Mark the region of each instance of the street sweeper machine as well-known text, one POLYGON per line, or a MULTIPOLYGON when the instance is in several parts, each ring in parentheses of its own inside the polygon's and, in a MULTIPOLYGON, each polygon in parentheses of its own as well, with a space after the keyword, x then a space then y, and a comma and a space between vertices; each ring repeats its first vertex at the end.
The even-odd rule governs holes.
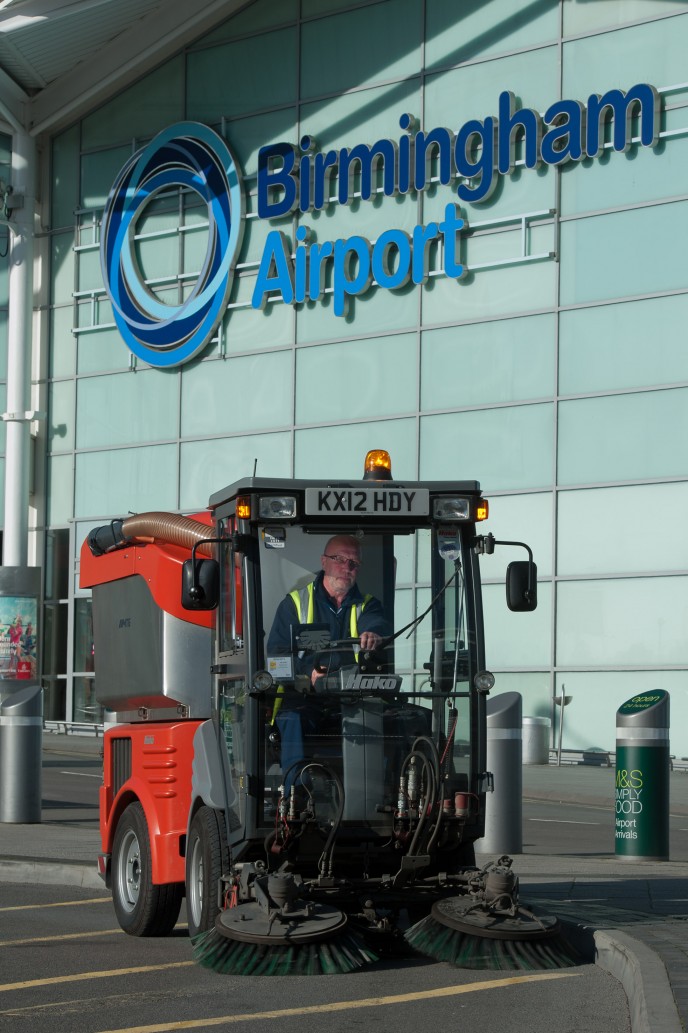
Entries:
MULTIPOLYGON (((196 960, 217 972, 274 974, 347 972, 398 950, 415 951, 466 967, 558 967, 574 961, 555 918, 523 906, 509 857, 476 869, 474 843, 484 835, 486 794, 492 787, 486 760, 486 700, 495 680, 485 666, 479 557, 506 543, 477 532, 489 509, 476 481, 395 481, 387 452, 369 452, 361 480, 246 478, 211 496, 207 510, 190 518, 161 512, 130 516, 91 531, 81 550, 80 586, 92 588, 97 698, 116 718, 104 735, 104 781, 100 790, 101 874, 110 888, 119 924, 132 936, 166 935, 177 922, 183 896, 196 960)), ((506 568, 506 603, 515 612, 536 607, 536 570, 529 548, 506 568)))

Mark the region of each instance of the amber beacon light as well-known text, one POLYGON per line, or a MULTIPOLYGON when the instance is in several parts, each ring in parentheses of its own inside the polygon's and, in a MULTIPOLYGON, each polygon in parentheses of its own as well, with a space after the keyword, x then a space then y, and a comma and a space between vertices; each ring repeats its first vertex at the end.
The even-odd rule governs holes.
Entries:
POLYGON ((392 480, 391 457, 386 450, 369 450, 365 458, 363 479, 386 480, 392 480))

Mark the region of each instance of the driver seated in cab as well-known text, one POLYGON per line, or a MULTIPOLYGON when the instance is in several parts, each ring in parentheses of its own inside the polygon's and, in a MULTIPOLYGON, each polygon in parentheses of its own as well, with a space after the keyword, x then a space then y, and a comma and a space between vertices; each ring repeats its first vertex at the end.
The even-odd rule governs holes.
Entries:
MULTIPOLYGON (((361 565, 361 547, 357 538, 342 533, 328 540, 321 558, 321 568, 314 580, 302 589, 291 592, 279 604, 268 639, 267 652, 269 656, 289 655, 292 651, 292 628, 297 625, 318 623, 328 625, 331 641, 358 640, 358 645, 342 650, 336 658, 328 654, 328 665, 325 671, 319 664, 317 654, 309 653, 295 659, 296 673, 309 676, 312 687, 330 670, 345 663, 357 662, 359 650, 374 651, 380 648, 389 631, 380 601, 371 595, 363 595, 357 584, 357 575, 361 565)), ((303 737, 317 721, 312 704, 303 704, 296 709, 282 705, 278 697, 272 719, 279 731, 281 743, 281 764, 285 777, 285 789, 289 791, 299 764, 305 757, 303 737)))
MULTIPOLYGON (((357 575, 362 564, 360 543, 354 536, 341 534, 329 539, 321 558, 321 570, 305 588, 291 592, 279 604, 267 644, 267 655, 288 655, 292 649, 292 628, 299 624, 326 624, 329 628, 331 641, 358 639, 363 651, 376 651, 389 631, 380 601, 371 595, 363 595, 357 585, 357 575)), ((312 655, 301 660, 298 673, 307 673, 314 685, 323 674, 312 655)))

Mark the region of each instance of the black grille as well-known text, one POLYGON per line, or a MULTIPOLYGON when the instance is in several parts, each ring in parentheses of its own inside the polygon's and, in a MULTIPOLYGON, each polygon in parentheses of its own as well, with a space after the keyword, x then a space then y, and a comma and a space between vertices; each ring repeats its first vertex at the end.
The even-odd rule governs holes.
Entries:
POLYGON ((113 738, 111 744, 113 796, 116 795, 122 786, 131 777, 132 759, 132 746, 130 737, 124 737, 120 738, 113 738))

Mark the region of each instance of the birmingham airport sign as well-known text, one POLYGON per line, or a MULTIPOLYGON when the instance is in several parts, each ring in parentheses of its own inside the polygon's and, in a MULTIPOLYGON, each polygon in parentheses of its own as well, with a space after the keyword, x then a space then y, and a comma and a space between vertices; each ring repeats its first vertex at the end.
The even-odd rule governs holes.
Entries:
MULTIPOLYGON (((182 121, 166 129, 130 158, 117 177, 106 203, 101 233, 101 268, 119 332, 133 353, 155 367, 170 368, 188 361, 208 344, 226 310, 244 228, 245 202, 240 166, 224 140, 203 124, 182 121), (187 298, 177 307, 161 302, 146 285, 136 259, 134 239, 136 225, 153 196, 174 187, 190 188, 206 202, 209 224, 208 246, 200 274, 187 298)), ((659 139, 661 98, 655 87, 641 82, 625 92, 615 89, 588 97, 587 105, 575 100, 557 100, 542 114, 530 108, 518 108, 511 91, 500 93, 497 115, 465 122, 456 132, 442 126, 424 132, 410 113, 400 116, 400 137, 321 152, 312 136, 304 136, 297 145, 278 141, 258 151, 257 216, 264 221, 317 211, 333 204, 348 205, 356 198, 368 202, 381 191, 387 197, 425 190, 433 181, 451 189, 460 203, 486 202, 500 179, 515 170, 517 145, 521 147, 525 167, 555 166, 598 156, 605 147, 605 126, 611 124, 611 148, 625 153, 634 141, 631 122, 637 117, 639 145, 653 148, 659 139)), ((373 243, 359 234, 331 241, 317 241, 309 227, 300 220, 292 245, 283 230, 273 229, 267 234, 251 299, 253 309, 262 309, 270 299, 293 305, 318 301, 331 292, 334 316, 345 316, 349 301, 375 286, 396 291, 410 282, 424 285, 430 274, 429 249, 439 243, 444 275, 459 282, 468 269, 459 259, 461 236, 468 228, 454 199, 445 205, 442 221, 416 225, 411 233, 394 228, 383 231, 373 243)))

